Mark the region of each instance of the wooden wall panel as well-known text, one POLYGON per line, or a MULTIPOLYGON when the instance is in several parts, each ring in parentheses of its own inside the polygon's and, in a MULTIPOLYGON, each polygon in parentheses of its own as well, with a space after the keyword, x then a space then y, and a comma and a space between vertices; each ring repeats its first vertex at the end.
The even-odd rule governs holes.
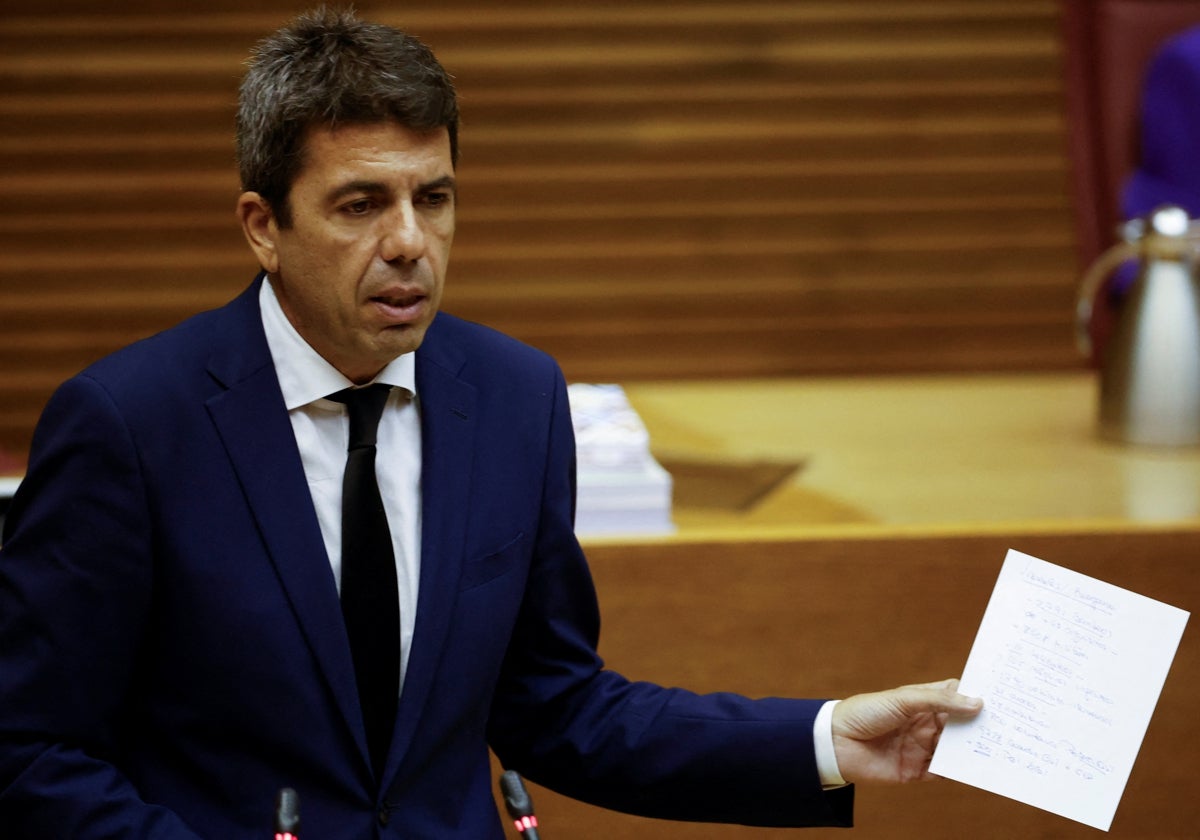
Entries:
MULTIPOLYGON (((591 545, 588 551, 600 598, 604 629, 599 650, 610 666, 629 677, 705 691, 733 690, 753 696, 843 697, 863 691, 960 675, 1007 549, 1014 548, 1192 612, 1200 605, 1200 581, 1193 569, 1200 536, 1192 529, 1023 532, 1018 524, 1005 536, 961 532, 890 534, 852 531, 798 539, 591 545)), ((959 783, 945 780, 929 784, 861 787, 856 793, 856 828, 795 831, 659 821, 618 814, 572 801, 533 784, 530 789, 546 836, 605 840, 839 840, 1085 840, 1102 836, 1093 828, 959 783)), ((1200 742, 1200 722, 1192 700, 1200 686, 1200 646, 1191 627, 1182 640, 1108 835, 1116 840, 1181 840, 1195 836, 1200 814, 1193 769, 1177 758, 1200 742)))
MULTIPOLYGON (((571 379, 604 381, 702 376, 760 376, 926 370, 1014 370, 1074 366, 1070 322, 1076 271, 1066 188, 1057 7, 1052 0, 976 2, 734 2, 626 0, 613 4, 460 0, 409 9, 397 3, 359 2, 362 13, 403 26, 429 41, 458 80, 464 112, 461 220, 446 300, 448 310, 504 329, 557 355, 571 379)), ((62 0, 43 11, 29 5, 0 19, 0 446, 23 452, 38 411, 56 383, 102 354, 232 296, 256 269, 235 225, 232 117, 241 62, 253 42, 293 13, 293 2, 177 2, 62 0)))

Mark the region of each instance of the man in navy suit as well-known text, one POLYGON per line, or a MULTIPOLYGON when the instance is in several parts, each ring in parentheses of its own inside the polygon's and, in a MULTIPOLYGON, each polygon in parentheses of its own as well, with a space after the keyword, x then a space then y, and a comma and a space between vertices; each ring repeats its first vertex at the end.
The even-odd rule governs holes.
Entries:
POLYGON ((268 835, 274 796, 285 785, 299 791, 306 836, 317 838, 502 838, 490 777, 489 745, 506 765, 551 788, 600 805, 649 816, 781 826, 850 824, 854 782, 922 779, 945 718, 980 708, 948 683, 906 687, 832 702, 706 695, 626 681, 597 657, 598 611, 587 566, 572 530, 574 445, 563 377, 552 359, 497 333, 437 312, 455 225, 458 106, 447 76, 426 47, 401 32, 323 11, 299 19, 259 46, 243 86, 239 114, 240 220, 264 272, 238 299, 96 363, 55 392, 37 428, 29 469, 8 516, 0 562, 0 825, 6 838, 260 838, 268 835), (396 691, 376 699, 395 706, 380 751, 372 751, 340 594, 352 556, 343 551, 341 510, 348 421, 340 394, 371 383, 387 388, 375 442, 378 484, 391 541, 399 624, 377 635, 381 651, 400 641, 396 691))

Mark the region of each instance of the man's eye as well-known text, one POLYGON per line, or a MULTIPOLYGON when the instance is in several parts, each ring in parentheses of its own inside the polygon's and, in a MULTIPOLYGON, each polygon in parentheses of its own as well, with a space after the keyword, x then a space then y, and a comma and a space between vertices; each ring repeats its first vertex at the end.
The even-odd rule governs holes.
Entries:
POLYGON ((361 199, 350 203, 343 205, 343 211, 351 215, 363 215, 369 212, 374 207, 374 202, 368 199, 361 199))
POLYGON ((422 198, 422 202, 426 205, 432 207, 439 207, 450 202, 451 196, 449 192, 439 192, 426 193, 422 198))

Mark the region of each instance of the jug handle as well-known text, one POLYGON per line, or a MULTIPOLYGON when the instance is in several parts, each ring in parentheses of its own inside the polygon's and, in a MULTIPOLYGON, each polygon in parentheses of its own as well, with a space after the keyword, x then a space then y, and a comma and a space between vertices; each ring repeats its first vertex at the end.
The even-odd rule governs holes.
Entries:
POLYGON ((1138 244, 1131 242, 1122 242, 1110 248, 1095 261, 1085 274, 1081 282, 1076 303, 1075 335, 1077 348, 1084 357, 1091 357, 1093 349, 1089 328, 1093 312, 1094 302, 1103 282, 1124 261, 1137 257, 1139 253, 1138 244))

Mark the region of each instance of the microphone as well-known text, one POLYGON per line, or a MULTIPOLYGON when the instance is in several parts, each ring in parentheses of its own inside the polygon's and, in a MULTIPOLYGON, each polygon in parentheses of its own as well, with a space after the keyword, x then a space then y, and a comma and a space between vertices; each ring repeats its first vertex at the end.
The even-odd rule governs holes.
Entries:
POLYGON ((300 827, 299 798, 295 790, 289 787, 279 789, 276 800, 275 819, 275 831, 274 840, 298 840, 298 832, 300 827))
POLYGON ((520 776, 515 771, 507 770, 500 776, 500 787, 503 794, 507 810, 523 840, 539 840, 537 818, 534 813, 533 804, 520 776))

